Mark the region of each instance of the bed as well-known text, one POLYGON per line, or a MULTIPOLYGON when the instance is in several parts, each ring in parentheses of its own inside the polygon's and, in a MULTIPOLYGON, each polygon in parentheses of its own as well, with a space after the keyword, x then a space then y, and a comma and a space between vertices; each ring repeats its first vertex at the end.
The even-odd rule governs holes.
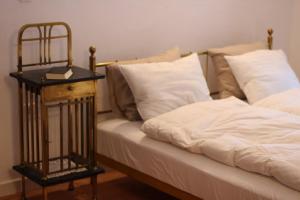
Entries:
MULTIPOLYGON (((202 199, 207 200, 221 199, 225 200, 234 199, 300 199, 300 193, 281 184, 272 178, 249 172, 233 167, 225 165, 201 155, 188 152, 169 144, 152 139, 146 136, 140 129, 142 122, 132 122, 125 119, 117 118, 98 123, 97 128, 97 139, 98 152, 96 156, 98 161, 102 164, 120 171, 124 173, 174 196, 180 199, 202 199)), ((93 68, 107 66, 109 62, 96 64, 93 50, 90 59, 90 64, 93 68)), ((269 31, 268 43, 268 47, 272 48, 272 35, 273 31, 269 31)), ((208 51, 198 53, 198 55, 208 55, 208 51)), ((111 111, 102 111, 100 114, 106 113, 111 111)), ((206 66, 208 68, 208 61, 206 66)))
POLYGON ((98 124, 98 160, 102 163, 151 185, 158 189, 182 199, 209 199, 213 200, 218 199, 226 200, 239 199, 259 199, 263 200, 284 199, 295 200, 300 198, 300 193, 281 184, 271 178, 249 172, 236 168, 227 166, 203 156, 190 153, 165 143, 154 140, 148 137, 140 130, 141 122, 133 122, 123 119, 113 119, 98 124))

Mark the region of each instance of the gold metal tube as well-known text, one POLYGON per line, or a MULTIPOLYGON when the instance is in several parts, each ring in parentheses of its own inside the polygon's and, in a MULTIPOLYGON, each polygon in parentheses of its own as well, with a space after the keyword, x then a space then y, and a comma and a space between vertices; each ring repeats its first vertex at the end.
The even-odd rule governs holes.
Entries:
POLYGON ((80 103, 80 117, 81 133, 81 156, 85 157, 84 156, 84 113, 83 100, 84 102, 83 98, 81 98, 80 103))
POLYGON ((51 36, 53 25, 51 25, 48 31, 48 38, 45 38, 45 40, 48 40, 48 61, 50 64, 51 60, 51 38, 50 40, 51 36))
POLYGON ((73 60, 72 55, 72 32, 70 26, 68 24, 64 23, 63 25, 64 25, 67 31, 67 34, 68 38, 67 36, 68 50, 68 66, 72 66, 72 58, 73 60))
POLYGON ((42 59, 42 36, 43 38, 41 28, 40 26, 37 26, 39 31, 39 53, 40 65, 41 65, 43 60, 42 59))
POLYGON ((44 25, 44 39, 43 37, 44 41, 44 63, 43 64, 47 63, 46 54, 46 50, 47 38, 46 40, 47 34, 47 26, 44 25))
MULTIPOLYGON (((96 131, 97 123, 97 111, 96 96, 93 96, 92 102, 93 104, 93 155, 92 162, 93 167, 96 166, 96 161, 97 145, 97 135, 96 131)), ((96 85, 96 82, 95 83, 96 85)))
POLYGON ((92 199, 97 200, 98 199, 97 196, 97 175, 95 175, 91 177, 92 191, 92 199))
POLYGON ((25 64, 21 66, 23 67, 25 67, 38 66, 43 64, 47 65, 46 64, 54 64, 59 63, 68 62, 68 60, 59 60, 55 61, 51 61, 51 63, 50 62, 46 62, 45 60, 45 62, 41 64, 42 63, 37 63, 25 64))
POLYGON ((60 121, 60 167, 62 171, 64 168, 63 164, 64 154, 64 148, 63 150, 64 145, 63 142, 64 144, 63 131, 63 106, 61 102, 59 105, 60 115, 60 119, 59 117, 60 121))
POLYGON ((103 111, 99 111, 96 113, 100 115, 103 114, 112 113, 112 110, 105 110, 103 111))
POLYGON ((90 97, 87 97, 86 100, 87 100, 86 105, 86 143, 85 141, 86 147, 86 158, 88 158, 89 160, 90 156, 90 145, 87 144, 90 144, 90 135, 89 137, 90 129, 90 102, 89 104, 90 97))
POLYGON ((46 105, 45 107, 45 119, 46 117, 45 124, 45 145, 44 143, 45 147, 45 173, 48 174, 49 172, 49 134, 48 119, 48 109, 46 105))
POLYGON ((48 113, 47 108, 44 101, 44 95, 42 90, 41 97, 40 107, 41 111, 41 118, 42 124, 41 122, 42 130, 41 134, 42 148, 42 170, 43 178, 47 178, 48 170, 48 166, 49 162, 47 154, 48 154, 48 117, 48 113))
POLYGON ((36 90, 35 95, 35 118, 36 122, 35 120, 36 130, 36 148, 37 156, 36 154, 37 158, 37 166, 40 171, 40 142, 39 133, 40 135, 39 130, 39 107, 38 94, 38 90, 36 90))
POLYGON ((29 116, 28 101, 28 87, 26 84, 25 89, 25 102, 26 110, 25 108, 26 124, 26 143, 27 149, 26 147, 27 161, 28 165, 30 162, 30 149, 29 134, 29 116))
POLYGON ((30 127, 31 131, 31 163, 34 163, 35 161, 35 140, 34 123, 34 109, 33 98, 34 100, 33 94, 33 90, 31 87, 29 91, 30 93, 30 119, 31 129, 30 127))
POLYGON ((19 118, 19 124, 20 128, 19 130, 20 150, 21 163, 23 166, 24 162, 24 132, 23 109, 23 85, 21 81, 18 82, 19 86, 19 118))
POLYGON ((36 41, 43 40, 47 39, 45 40, 53 39, 57 39, 66 38, 69 36, 67 35, 63 35, 59 36, 52 36, 48 37, 50 36, 46 37, 42 37, 34 38, 28 38, 22 39, 20 40, 25 42, 28 41, 36 41))
POLYGON ((71 162, 70 157, 72 153, 73 147, 73 138, 72 117, 72 113, 70 101, 69 100, 68 109, 68 159, 69 157, 68 162, 68 167, 70 170, 71 166, 71 162))
POLYGON ((90 143, 89 148, 89 159, 90 167, 94 166, 93 165, 93 158, 94 152, 93 153, 94 146, 93 135, 94 119, 93 113, 94 115, 93 106, 93 98, 91 97, 88 99, 90 100, 89 103, 89 110, 91 118, 90 117, 89 124, 89 145, 90 143))
MULTIPOLYGON (((63 106, 68 105, 75 105, 75 101, 70 101, 66 102, 61 102, 47 105, 49 109, 50 108, 51 108, 59 106, 61 103, 63 106)), ((82 102, 88 102, 86 100, 82 100, 82 102)))
POLYGON ((79 152, 79 116, 78 105, 78 101, 76 98, 75 103, 75 135, 76 133, 75 139, 76 153, 78 156, 79 152))

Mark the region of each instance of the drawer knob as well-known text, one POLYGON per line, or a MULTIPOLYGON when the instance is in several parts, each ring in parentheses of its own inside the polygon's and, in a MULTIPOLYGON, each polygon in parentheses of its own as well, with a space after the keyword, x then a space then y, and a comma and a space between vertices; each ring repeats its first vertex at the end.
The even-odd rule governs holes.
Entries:
POLYGON ((73 87, 72 86, 68 86, 67 89, 67 90, 72 91, 73 89, 73 87))

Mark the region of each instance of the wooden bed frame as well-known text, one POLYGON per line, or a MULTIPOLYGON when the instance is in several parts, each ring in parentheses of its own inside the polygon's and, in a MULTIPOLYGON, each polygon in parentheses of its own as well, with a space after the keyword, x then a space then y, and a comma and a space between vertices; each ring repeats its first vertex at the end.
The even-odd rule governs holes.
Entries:
MULTIPOLYGON (((179 199, 186 200, 202 200, 202 199, 182 190, 179 189, 171 185, 161 181, 151 176, 141 172, 133 168, 127 166, 106 156, 96 153, 96 159, 99 163, 116 170, 121 172, 135 179, 151 186, 157 189, 173 196, 179 199)), ((105 67, 110 65, 116 63, 116 61, 112 61, 106 62, 96 63, 96 59, 95 55, 96 49, 95 47, 90 47, 90 67, 94 72, 98 68, 105 67)), ((268 48, 271 49, 273 48, 273 29, 268 29, 268 36, 267 40, 268 48)), ((208 51, 197 52, 199 56, 207 56, 205 68, 205 73, 207 76, 208 66, 208 58, 209 56, 208 51)), ((98 114, 103 114, 112 112, 111 110, 99 111, 98 114)), ((182 57, 186 56, 192 53, 182 54, 182 57)), ((215 96, 219 92, 215 92, 210 94, 215 96)))

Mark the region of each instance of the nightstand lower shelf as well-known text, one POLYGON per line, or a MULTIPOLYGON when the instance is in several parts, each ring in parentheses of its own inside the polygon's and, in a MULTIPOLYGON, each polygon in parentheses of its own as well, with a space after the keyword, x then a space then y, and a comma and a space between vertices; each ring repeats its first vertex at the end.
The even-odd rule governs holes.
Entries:
POLYGON ((28 178, 32 181, 43 187, 46 187, 54 185, 73 181, 84 178, 95 176, 97 175, 105 172, 103 168, 99 167, 95 167, 92 169, 85 168, 81 168, 82 171, 68 173, 64 175, 62 175, 55 177, 44 179, 40 172, 38 172, 30 167, 22 165, 16 165, 12 167, 14 168, 13 169, 20 173, 22 175, 28 178))

